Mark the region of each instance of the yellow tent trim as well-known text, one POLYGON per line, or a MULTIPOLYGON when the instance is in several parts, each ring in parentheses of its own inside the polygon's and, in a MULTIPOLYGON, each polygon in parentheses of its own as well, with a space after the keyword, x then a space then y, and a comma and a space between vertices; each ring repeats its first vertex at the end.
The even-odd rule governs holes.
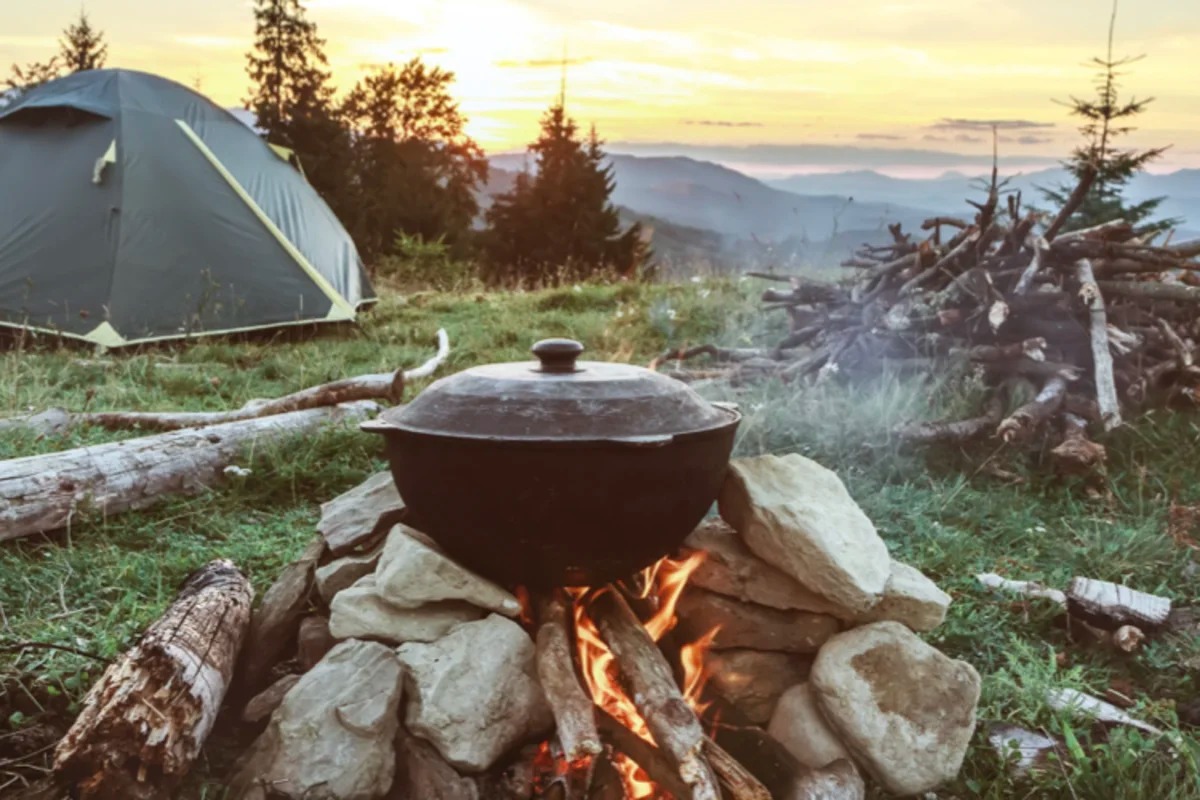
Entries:
POLYGON ((117 347, 126 343, 125 339, 113 328, 109 322, 105 321, 88 333, 83 336, 84 340, 106 347, 117 347))
POLYGON ((330 300, 333 305, 326 320, 351 320, 355 318, 355 310, 282 232, 220 161, 216 156, 185 121, 177 119, 176 123, 184 133, 258 218, 279 243, 330 300))
POLYGON ((125 339, 106 322, 87 334, 76 334, 57 329, 29 324, 23 324, 0 321, 0 327, 18 330, 32 331, 47 335, 91 342, 106 347, 126 346, 168 341, 185 341, 195 338, 238 334, 277 328, 309 325, 314 326, 322 324, 326 321, 348 321, 344 317, 336 316, 333 311, 324 319, 308 319, 266 323, 249 326, 211 330, 199 330, 189 334, 172 334, 136 339, 125 339))

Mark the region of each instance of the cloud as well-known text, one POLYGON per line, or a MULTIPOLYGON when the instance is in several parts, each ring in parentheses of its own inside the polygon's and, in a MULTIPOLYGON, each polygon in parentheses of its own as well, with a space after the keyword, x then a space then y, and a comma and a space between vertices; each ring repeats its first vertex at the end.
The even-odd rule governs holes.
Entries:
POLYGON ((560 58, 529 59, 515 60, 502 60, 494 62, 496 67, 501 68, 537 69, 542 68, 560 68, 564 66, 572 66, 590 63, 595 59, 589 57, 571 58, 564 60, 560 58))
POLYGON ((1053 123, 1041 123, 1029 120, 1015 119, 978 119, 956 118, 943 118, 939 122, 929 126, 931 129, 944 130, 990 131, 993 127, 1002 130, 1019 130, 1051 128, 1055 127, 1053 123))
POLYGON ((926 134, 922 136, 922 141, 937 142, 946 142, 950 140, 946 137, 932 134, 926 134))
POLYGON ((1030 135, 1023 135, 1016 138, 1016 143, 1024 145, 1035 145, 1048 143, 1053 141, 1053 137, 1030 135))
POLYGON ((863 140, 903 141, 905 137, 891 134, 875 133, 858 133, 855 138, 863 140))
POLYGON ((687 119, 682 121, 684 125, 715 127, 736 128, 740 128, 763 127, 765 123, 753 121, 735 121, 702 119, 687 119))
POLYGON ((954 141, 962 143, 979 143, 985 141, 984 137, 974 136, 964 133, 959 133, 954 137, 954 141))

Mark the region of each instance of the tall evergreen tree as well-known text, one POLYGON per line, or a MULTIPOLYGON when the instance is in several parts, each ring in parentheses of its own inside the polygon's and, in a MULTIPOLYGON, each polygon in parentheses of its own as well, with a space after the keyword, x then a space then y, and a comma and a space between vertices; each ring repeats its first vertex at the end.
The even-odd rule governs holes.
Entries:
POLYGON ((81 10, 79 19, 63 30, 63 38, 59 40, 59 58, 66 70, 71 73, 104 68, 107 57, 107 45, 104 40, 104 33, 92 27, 85 12, 81 10))
POLYGON ((487 163, 479 146, 465 133, 466 119, 449 92, 455 74, 426 65, 417 57, 399 68, 390 64, 364 77, 349 94, 341 110, 354 131, 354 186, 356 210, 353 230, 360 247, 373 256, 388 250, 398 234, 418 236, 425 240, 443 239, 447 244, 462 251, 479 208, 473 190, 487 177, 487 163))
MULTIPOLYGON (((1084 119, 1079 129, 1085 141, 1073 150, 1071 158, 1063 165, 1077 183, 1094 171, 1094 180, 1080 208, 1063 227, 1064 231, 1081 229, 1119 218, 1138 226, 1143 233, 1163 231, 1177 224, 1177 220, 1147 221, 1165 198, 1154 198, 1138 203, 1127 203, 1122 194, 1131 178, 1161 156, 1167 148, 1155 148, 1147 150, 1121 149, 1113 144, 1116 139, 1135 130, 1127 121, 1144 112, 1153 98, 1124 100, 1120 98, 1118 80, 1121 68, 1142 57, 1116 59, 1113 55, 1113 43, 1118 1, 1114 0, 1108 35, 1106 57, 1094 57, 1091 62, 1097 67, 1096 93, 1093 99, 1070 98, 1071 114, 1084 119)), ((1039 189, 1047 200, 1061 208, 1074 190, 1073 185, 1039 189)))
POLYGON ((16 64, 11 65, 10 75, 5 82, 6 92, 0 93, 0 107, 16 100, 23 93, 61 76, 62 68, 57 55, 45 62, 32 62, 22 67, 16 64))
POLYGON ((607 271, 627 276, 635 272, 647 256, 639 223, 621 233, 619 214, 609 200, 614 186, 611 167, 605 165, 602 143, 593 127, 586 139, 580 135, 576 122, 568 116, 561 98, 543 115, 539 138, 529 146, 537 167, 535 173, 519 175, 512 191, 497 197, 487 216, 488 229, 483 240, 485 264, 488 276, 494 280, 540 283, 550 283, 562 279, 576 279, 607 271))
POLYGON ((291 148, 297 155, 308 179, 337 212, 347 211, 347 171, 349 164, 349 135, 337 116, 333 101, 334 92, 324 50, 324 40, 318 36, 316 24, 307 18, 305 9, 300 0, 255 0, 255 49, 247 54, 247 70, 252 83, 252 91, 246 102, 269 141, 291 148))

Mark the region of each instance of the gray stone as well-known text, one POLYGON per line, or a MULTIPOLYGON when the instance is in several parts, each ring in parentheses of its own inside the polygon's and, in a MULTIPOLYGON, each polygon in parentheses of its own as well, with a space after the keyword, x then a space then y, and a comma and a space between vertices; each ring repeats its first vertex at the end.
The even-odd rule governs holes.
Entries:
POLYGON ((786 796, 786 800, 863 800, 866 796, 866 789, 864 781, 853 763, 848 760, 843 759, 801 777, 786 796))
POLYGON ((514 621, 494 614, 481 621, 461 625, 433 644, 407 643, 397 650, 406 670, 407 704, 404 722, 409 730, 431 742, 449 763, 466 772, 481 772, 488 769, 503 755, 525 739, 548 732, 554 726, 553 716, 536 677, 535 646, 527 633, 514 621))
POLYGON ((239 685, 244 692, 257 692, 267 681, 272 668, 286 655, 289 643, 293 641, 301 618, 308 605, 315 566, 325 550, 325 541, 316 536, 297 561, 287 565, 264 595, 258 607, 254 610, 236 674, 239 685))
POLYGON ((397 775, 387 800, 481 800, 480 790, 475 780, 461 775, 445 761, 433 746, 400 726, 397 742, 397 775))
POLYGON ((335 646, 336 640, 331 634, 328 619, 322 616, 313 615, 304 618, 300 623, 297 635, 297 659, 302 671, 307 671, 311 669, 324 658, 327 653, 335 646))
POLYGON ((313 800, 373 800, 385 796, 393 782, 395 762, 394 740, 398 726, 398 711, 402 687, 402 669, 393 650, 377 643, 355 641, 339 644, 289 691, 266 728, 241 761, 231 787, 231 797, 264 800, 269 796, 313 800))
POLYGON ((717 628, 711 647, 718 649, 750 649, 796 653, 815 653, 833 635, 839 631, 841 623, 831 616, 803 611, 786 611, 740 602, 725 596, 694 588, 686 588, 680 597, 677 607, 680 631, 693 640, 717 628))
POLYGON ((241 717, 244 722, 251 724, 255 724, 268 718, 279 706, 288 692, 299 682, 301 675, 290 674, 282 677, 253 698, 246 704, 241 717))
POLYGON ((767 455, 733 461, 719 496, 719 513, 743 537, 752 552, 800 582, 806 588, 841 607, 846 615, 856 616, 868 610, 880 600, 890 574, 891 559, 873 524, 856 504, 836 474, 813 461, 794 453, 784 456, 767 455))
POLYGON ((915 631, 930 631, 941 625, 945 618, 951 598, 930 579, 915 568, 894 560, 891 565, 891 573, 881 600, 857 621, 861 623, 884 621, 900 622, 915 631))
POLYGON ((816 704, 811 687, 807 682, 789 688, 780 698, 768 725, 768 732, 804 765, 813 768, 822 768, 840 759, 851 756, 825 720, 816 704))
POLYGON ((402 525, 396 525, 389 534, 376 571, 379 593, 390 603, 399 607, 418 607, 430 603, 448 601, 464 601, 484 609, 512 617, 519 615, 521 608, 517 598, 496 584, 473 573, 442 554, 428 538, 402 525))
POLYGON ((858 762, 892 793, 903 795, 924 792, 954 778, 958 773, 976 724, 976 709, 980 692, 980 675, 970 664, 949 658, 921 640, 904 625, 894 622, 877 622, 843 633, 828 641, 817 656, 809 679, 823 716, 858 762))
POLYGON ((751 721, 764 726, 769 721, 780 697, 789 688, 805 680, 811 670, 812 656, 780 652, 768 652, 748 649, 709 650, 705 654, 705 671, 712 686, 751 721))
POLYGON ((345 556, 316 569, 315 574, 315 581, 318 592, 324 602, 328 605, 337 593, 351 586, 363 577, 374 572, 382 552, 382 543, 370 552, 345 556))
POLYGON ((396 489, 390 472, 384 471, 374 475, 358 486, 321 505, 321 517, 316 528, 324 538, 334 556, 341 556, 386 532, 380 528, 404 512, 405 506, 396 489))
POLYGON ((361 638, 378 640, 398 644, 411 641, 430 642, 442 637, 457 625, 480 619, 485 612, 464 602, 436 603, 417 608, 397 608, 379 595, 374 575, 367 575, 353 586, 337 594, 331 606, 330 631, 335 639, 361 638))
POLYGON ((706 554, 706 558, 690 577, 689 584, 744 601, 783 610, 800 610, 836 615, 844 613, 842 608, 803 586, 792 577, 767 563, 752 553, 736 531, 721 519, 712 519, 704 522, 685 540, 685 551, 700 550, 706 554))

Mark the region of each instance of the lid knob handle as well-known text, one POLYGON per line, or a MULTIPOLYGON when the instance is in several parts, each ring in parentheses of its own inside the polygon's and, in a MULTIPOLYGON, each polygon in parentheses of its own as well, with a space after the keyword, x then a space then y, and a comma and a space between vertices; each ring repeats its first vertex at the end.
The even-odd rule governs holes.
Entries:
POLYGON ((535 343, 532 348, 532 352, 541 362, 540 371, 546 373, 569 373, 577 371, 576 362, 578 357, 584 350, 584 346, 578 341, 567 339, 547 339, 535 343))

